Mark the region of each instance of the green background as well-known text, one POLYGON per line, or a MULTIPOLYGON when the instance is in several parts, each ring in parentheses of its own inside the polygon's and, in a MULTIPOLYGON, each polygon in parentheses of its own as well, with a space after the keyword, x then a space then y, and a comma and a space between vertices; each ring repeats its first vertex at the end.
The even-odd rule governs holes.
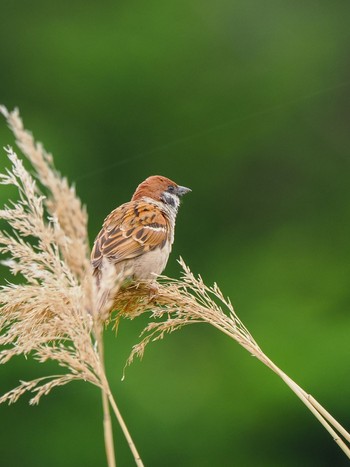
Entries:
MULTIPOLYGON (((177 256, 182 255, 195 273, 201 273, 207 284, 216 280, 225 294, 230 296, 236 310, 264 351, 286 372, 330 410, 349 430, 350 424, 349 328, 350 230, 349 137, 350 120, 350 3, 342 1, 202 0, 105 2, 79 1, 1 1, 0 54, 0 101, 10 108, 18 106, 27 127, 53 152, 58 169, 77 185, 77 192, 88 208, 90 241, 98 232, 104 217, 115 207, 129 199, 137 184, 151 174, 162 174, 194 190, 185 199, 178 218, 175 246, 165 273, 178 278, 177 256)), ((147 319, 141 318, 133 322, 123 321, 117 338, 109 331, 107 342, 107 365, 112 388, 146 466, 346 466, 346 459, 332 439, 282 381, 230 339, 205 325, 188 327, 147 348, 143 362, 134 363, 121 383, 122 366, 147 319)), ((85 383, 73 383, 52 393, 36 407, 29 407, 27 396, 11 407, 0 406, 0 466, 105 466, 100 393, 85 383)), ((55 371, 53 364, 42 366, 20 358, 0 368, 1 394, 25 380, 55 371)), ((121 431, 115 422, 115 437, 118 466, 134 465, 121 431)), ((1 146, 14 142, 3 120, 0 125, 1 146)), ((2 205, 9 194, 4 186, 0 194, 2 205)), ((3 151, 1 169, 7 165, 3 151)))

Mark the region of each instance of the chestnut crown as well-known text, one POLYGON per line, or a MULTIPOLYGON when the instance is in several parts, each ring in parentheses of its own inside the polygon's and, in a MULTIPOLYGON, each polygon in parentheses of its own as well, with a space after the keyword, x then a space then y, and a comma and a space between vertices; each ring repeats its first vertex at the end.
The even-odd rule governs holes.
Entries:
POLYGON ((162 201, 167 203, 173 196, 180 197, 192 190, 188 188, 183 186, 178 185, 167 177, 161 176, 155 175, 157 176, 150 176, 138 186, 132 198, 132 201, 140 199, 144 197, 152 198, 157 201, 162 201))

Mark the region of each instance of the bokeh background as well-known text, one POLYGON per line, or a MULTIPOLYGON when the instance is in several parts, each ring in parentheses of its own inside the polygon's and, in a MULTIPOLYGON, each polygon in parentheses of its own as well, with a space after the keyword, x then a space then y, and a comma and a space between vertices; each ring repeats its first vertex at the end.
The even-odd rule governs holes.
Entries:
MULTIPOLYGON (((74 183, 89 211, 89 235, 92 242, 106 214, 130 197, 137 184, 151 174, 163 174, 194 190, 185 199, 178 218, 175 246, 166 273, 177 278, 180 272, 176 259, 181 254, 194 271, 201 274, 208 284, 216 280, 265 352, 284 370, 331 411, 349 429, 350 423, 349 329, 350 223, 349 147, 350 143, 350 3, 341 1, 206 0, 127 2, 62 1, 58 2, 1 0, 0 55, 0 101, 11 109, 18 105, 27 127, 53 152, 58 169, 74 183)), ((122 367, 147 318, 122 322, 117 339, 111 331, 107 337, 107 365, 112 387, 146 466, 346 466, 345 456, 305 407, 274 374, 219 332, 204 325, 188 327, 149 347, 142 362, 134 363, 121 383, 122 367)), ((85 383, 73 383, 52 393, 36 407, 29 407, 26 396, 12 407, 0 406, 0 464, 4 466, 105 466, 100 393, 85 383)), ((36 364, 21 358, 0 368, 1 394, 25 380, 55 371, 55 366, 36 364)), ((125 441, 115 422, 117 462, 121 466, 134 465, 125 441)), ((14 142, 2 119, 0 126, 1 146, 14 142)), ((4 186, 0 193, 1 205, 9 194, 4 186)), ((1 169, 8 165, 2 152, 1 169)))

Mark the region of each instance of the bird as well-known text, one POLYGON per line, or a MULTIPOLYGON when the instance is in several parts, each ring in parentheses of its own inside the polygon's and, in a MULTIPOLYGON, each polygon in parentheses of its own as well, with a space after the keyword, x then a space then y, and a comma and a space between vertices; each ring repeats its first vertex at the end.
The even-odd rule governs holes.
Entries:
POLYGON ((114 265, 116 274, 125 283, 130 280, 134 283, 146 281, 150 283, 155 283, 157 277, 162 273, 166 266, 174 240, 175 223, 181 197, 191 191, 191 189, 177 184, 168 178, 160 175, 155 175, 149 177, 138 185, 130 201, 126 202, 115 209, 105 218, 102 228, 95 239, 91 255, 91 261, 93 272, 98 284, 101 276, 103 265, 106 260, 114 265))

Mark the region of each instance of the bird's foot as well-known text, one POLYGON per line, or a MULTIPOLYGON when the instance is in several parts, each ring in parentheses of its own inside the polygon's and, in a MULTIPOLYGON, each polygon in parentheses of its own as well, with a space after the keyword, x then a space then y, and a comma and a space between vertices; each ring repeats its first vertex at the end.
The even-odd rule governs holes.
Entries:
POLYGON ((158 284, 155 282, 151 282, 149 286, 149 302, 150 302, 154 301, 157 297, 158 296, 159 288, 158 284))

